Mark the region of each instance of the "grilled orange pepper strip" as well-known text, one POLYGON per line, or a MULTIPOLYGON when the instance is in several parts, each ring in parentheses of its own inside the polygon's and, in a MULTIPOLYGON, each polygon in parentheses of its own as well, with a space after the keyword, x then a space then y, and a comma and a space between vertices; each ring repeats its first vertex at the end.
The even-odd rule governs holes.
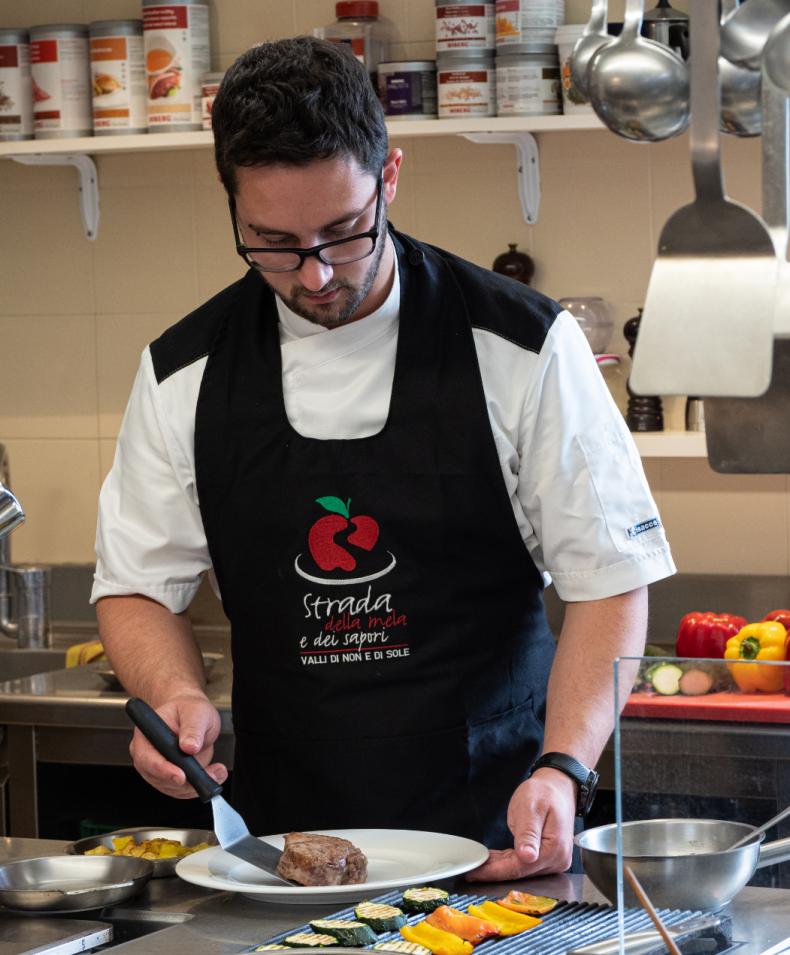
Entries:
POLYGON ((486 901, 478 905, 469 905, 468 910, 469 914, 490 922, 497 926, 500 935, 507 936, 515 935, 541 924, 541 919, 536 918, 511 911, 491 901, 486 901))
POLYGON ((476 945, 486 939, 499 934, 498 926, 480 919, 444 904, 426 916, 425 921, 431 925, 449 932, 476 945))
POLYGON ((456 935, 428 924, 424 920, 413 926, 408 925, 401 927, 400 933, 405 940, 428 947, 434 955, 471 955, 473 947, 469 942, 462 939, 456 935))
POLYGON ((557 899, 546 897, 537 896, 512 889, 504 898, 496 900, 496 904, 516 912, 534 916, 545 914, 554 909, 558 903, 557 899))

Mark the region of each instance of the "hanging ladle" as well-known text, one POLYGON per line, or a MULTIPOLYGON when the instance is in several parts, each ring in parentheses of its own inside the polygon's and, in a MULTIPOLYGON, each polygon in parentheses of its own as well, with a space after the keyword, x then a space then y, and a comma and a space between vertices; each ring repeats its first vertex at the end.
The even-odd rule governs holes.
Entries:
POLYGON ((598 50, 612 42, 614 38, 607 33, 608 0, 593 0, 590 18, 581 36, 575 43, 570 59, 570 72, 572 88, 583 102, 587 102, 589 98, 588 89, 588 68, 592 58, 598 50))
MULTIPOLYGON (((720 89, 720 128, 723 132, 741 137, 758 136, 761 132, 762 126, 761 119, 762 115, 760 102, 761 74, 759 70, 751 70, 731 62, 720 55, 718 62, 718 69, 720 89)), ((722 24, 738 5, 738 0, 722 0, 721 7, 722 24)))
POLYGON ((721 54, 729 61, 753 70, 760 70, 762 54, 768 37, 774 27, 790 10, 790 0, 749 0, 730 12, 721 25, 721 54))
POLYGON ((657 42, 640 36, 643 14, 643 0, 626 0, 624 26, 620 36, 597 51, 590 62, 587 74, 589 98, 595 112, 609 129, 629 140, 651 142, 668 139, 683 132, 689 121, 689 79, 686 64, 678 54, 657 42))

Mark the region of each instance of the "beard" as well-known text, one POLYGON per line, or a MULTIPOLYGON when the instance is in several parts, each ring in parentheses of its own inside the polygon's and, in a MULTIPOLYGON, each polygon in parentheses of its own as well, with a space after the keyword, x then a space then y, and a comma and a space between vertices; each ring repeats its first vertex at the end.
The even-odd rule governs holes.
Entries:
MULTIPOLYGON (((272 289, 290 310, 301 317, 316 324, 329 329, 337 327, 348 322, 369 294, 378 274, 387 238, 387 233, 385 229, 379 236, 374 250, 369 259, 369 267, 359 283, 355 284, 346 279, 338 279, 334 277, 320 291, 309 291, 299 284, 294 285, 288 293, 272 289), (310 296, 328 294, 339 289, 339 294, 335 300, 326 304, 310 304, 310 296)), ((265 274, 261 273, 265 281, 265 274)))

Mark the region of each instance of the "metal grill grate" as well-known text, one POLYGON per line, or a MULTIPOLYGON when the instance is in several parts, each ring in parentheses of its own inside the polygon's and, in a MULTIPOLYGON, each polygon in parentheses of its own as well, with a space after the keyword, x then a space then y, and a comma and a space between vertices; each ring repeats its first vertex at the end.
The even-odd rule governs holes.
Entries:
MULTIPOLYGON (((542 917, 542 924, 520 935, 507 938, 490 939, 474 947, 475 955, 509 955, 562 955, 573 948, 614 937, 618 934, 617 908, 608 905, 580 902, 560 902, 553 911, 542 917)), ((624 913, 625 929, 626 933, 653 929, 652 922, 642 909, 626 909, 624 913)), ((698 911, 658 909, 664 925, 672 925, 703 913, 698 911)), ((448 904, 465 912, 469 905, 486 901, 489 897, 481 895, 451 894, 448 904)), ((282 941, 287 935, 311 931, 309 923, 290 929, 257 944, 269 944, 282 941)), ((399 906, 403 893, 395 891, 369 900, 399 906)), ((326 917, 336 919, 354 919, 354 904, 326 917)), ((377 941, 383 941, 401 938, 397 931, 379 934, 377 941)), ((422 913, 408 917, 408 924, 413 925, 425 918, 422 913)), ((367 950, 360 947, 360 954, 367 950)), ((255 945, 246 951, 254 951, 255 945)))

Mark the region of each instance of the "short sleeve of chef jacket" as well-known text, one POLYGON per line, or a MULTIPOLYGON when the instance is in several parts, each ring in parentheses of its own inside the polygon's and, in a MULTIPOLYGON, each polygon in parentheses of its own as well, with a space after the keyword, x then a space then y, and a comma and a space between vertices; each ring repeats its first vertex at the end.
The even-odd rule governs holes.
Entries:
MULTIPOLYGON (((598 599, 624 593, 676 572, 658 512, 645 478, 637 450, 574 317, 563 311, 555 320, 538 355, 482 327, 473 330, 491 428, 513 512, 525 544, 547 584, 552 582, 565 602, 598 599)), ((206 358, 199 358, 157 383, 150 350, 145 349, 118 438, 115 460, 101 490, 96 542, 97 564, 91 601, 110 595, 143 594, 176 612, 185 611, 211 564, 198 507, 194 463, 194 412, 206 358)), ((293 314, 278 301, 285 404, 290 419, 300 433, 310 437, 354 439, 378 432, 387 417, 395 361, 399 293, 397 278, 386 303, 369 317, 328 332, 293 314)))

